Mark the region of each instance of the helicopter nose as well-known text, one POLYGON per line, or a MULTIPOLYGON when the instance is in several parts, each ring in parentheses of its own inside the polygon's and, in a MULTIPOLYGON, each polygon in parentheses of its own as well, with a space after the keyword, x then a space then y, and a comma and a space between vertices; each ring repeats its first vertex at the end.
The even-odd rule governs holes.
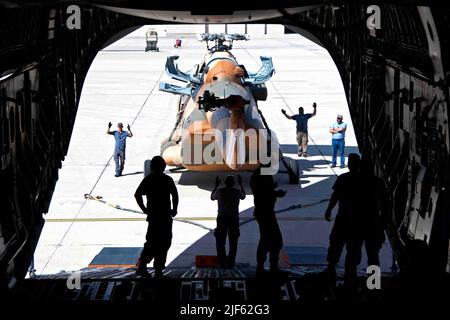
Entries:
POLYGON ((216 133, 221 137, 215 137, 222 142, 222 152, 223 160, 228 167, 234 170, 245 164, 246 155, 245 134, 245 119, 243 106, 237 105, 232 105, 225 108, 220 108, 214 111, 211 121, 211 125, 216 131, 216 133))
POLYGON ((246 154, 245 138, 245 134, 243 130, 228 130, 226 133, 225 149, 224 156, 224 160, 228 167, 235 170, 242 166, 245 162, 246 154))
POLYGON ((246 150, 245 147, 245 136, 244 129, 245 131, 244 111, 243 113, 244 107, 242 103, 242 99, 239 99, 239 104, 230 104, 230 110, 231 112, 229 126, 230 130, 227 131, 226 138, 225 163, 232 169, 236 169, 242 165, 245 161, 246 150))

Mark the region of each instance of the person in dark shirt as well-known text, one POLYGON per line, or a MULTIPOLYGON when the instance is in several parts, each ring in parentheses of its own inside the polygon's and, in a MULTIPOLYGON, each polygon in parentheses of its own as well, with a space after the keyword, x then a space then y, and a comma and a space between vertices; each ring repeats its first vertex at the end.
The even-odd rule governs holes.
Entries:
POLYGON ((123 123, 118 123, 118 131, 110 131, 112 124, 110 121, 108 124, 108 128, 106 133, 114 136, 115 140, 114 158, 115 162, 115 177, 121 176, 124 169, 125 158, 126 142, 127 137, 133 137, 133 133, 131 131, 130 125, 127 126, 128 131, 123 131, 123 123))
POLYGON ((172 178, 163 173, 165 168, 166 164, 163 158, 159 156, 155 156, 151 161, 150 167, 151 173, 142 180, 135 193, 135 197, 138 204, 141 209, 147 216, 148 227, 146 237, 146 241, 137 265, 137 269, 136 273, 141 276, 149 276, 147 269, 147 264, 154 260, 155 277, 162 277, 162 272, 165 266, 168 251, 171 245, 172 233, 172 222, 177 213, 178 201, 178 195, 176 187, 172 178), (148 203, 144 206, 143 197, 145 195, 148 203), (170 201, 172 197, 172 207, 170 201))
POLYGON ((285 196, 286 191, 280 190, 276 190, 277 186, 273 179, 273 175, 262 175, 259 167, 251 176, 250 184, 254 198, 254 216, 259 226, 260 232, 260 238, 257 250, 257 275, 264 275, 264 265, 268 252, 270 257, 270 271, 275 274, 279 273, 278 265, 279 255, 281 249, 283 245, 282 235, 276 218, 274 209, 277 198, 285 196))
POLYGON ((344 284, 352 284, 356 281, 357 269, 361 259, 361 249, 363 241, 363 234, 364 230, 362 227, 364 223, 365 211, 366 190, 360 171, 360 160, 359 155, 353 153, 348 156, 348 162, 349 172, 343 174, 338 177, 333 187, 333 192, 327 209, 325 213, 325 219, 331 222, 331 212, 335 205, 339 202, 339 207, 331 233, 327 259, 328 261, 328 267, 326 271, 334 278, 336 274, 335 268, 339 260, 345 245, 347 252, 345 262, 345 269, 344 284))
POLYGON ((316 115, 316 110, 317 106, 315 102, 313 104, 313 113, 304 113, 303 107, 299 107, 299 113, 295 115, 289 116, 284 109, 281 110, 284 116, 289 119, 296 121, 296 131, 297 129, 296 137, 298 144, 298 156, 307 157, 308 133, 308 120, 312 117, 316 115))
POLYGON ((238 179, 240 190, 234 188, 235 180, 233 176, 230 175, 225 178, 225 187, 218 189, 220 182, 220 178, 216 177, 215 187, 211 194, 211 200, 218 200, 218 206, 217 227, 215 231, 217 254, 220 267, 224 267, 233 268, 235 264, 236 252, 237 254, 238 239, 240 235, 239 224, 239 201, 246 198, 241 177, 239 174, 238 179), (227 258, 226 253, 225 246, 227 234, 228 234, 229 244, 229 253, 227 258))
POLYGON ((388 197, 384 187, 380 179, 375 176, 373 172, 371 163, 368 158, 363 156, 361 159, 361 173, 364 185, 365 193, 365 197, 364 201, 365 205, 365 216, 363 220, 363 236, 364 244, 367 256, 367 262, 368 266, 375 265, 379 266, 379 252, 385 239, 384 231, 387 223, 387 210, 386 205, 388 202, 388 197))

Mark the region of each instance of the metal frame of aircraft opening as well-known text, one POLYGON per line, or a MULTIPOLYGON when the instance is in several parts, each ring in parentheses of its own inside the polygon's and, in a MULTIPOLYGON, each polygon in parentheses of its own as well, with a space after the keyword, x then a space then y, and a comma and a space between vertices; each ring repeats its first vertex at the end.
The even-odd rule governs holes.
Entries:
MULTIPOLYGON (((76 265, 76 257, 102 258, 98 247, 104 245, 106 255, 119 256, 114 250, 121 247, 123 256, 135 254, 136 245, 122 246, 143 240, 142 217, 130 216, 138 213, 100 205, 97 194, 122 208, 138 211, 132 195, 138 180, 150 173, 150 158, 159 153, 165 160, 187 204, 195 213, 183 211, 181 218, 203 219, 216 209, 213 203, 203 204, 202 196, 212 191, 215 175, 241 174, 246 188, 250 185, 248 172, 269 163, 278 183, 288 191, 287 199, 279 202, 283 231, 289 238, 281 259, 291 265, 289 273, 295 280, 282 284, 286 300, 302 301, 312 290, 304 268, 294 264, 295 259, 322 256, 329 237, 312 231, 323 220, 324 199, 330 199, 332 182, 347 169, 330 166, 329 123, 337 114, 331 105, 345 106, 344 116, 356 138, 346 149, 360 154, 380 184, 380 197, 385 195, 380 211, 385 219, 386 244, 392 273, 382 273, 382 280, 392 284, 383 298, 394 301, 399 287, 406 296, 415 296, 419 285, 435 297, 438 291, 431 290, 425 283, 437 283, 444 287, 450 270, 450 221, 449 206, 450 178, 449 81, 450 51, 448 6, 431 1, 302 1, 280 0, 275 5, 229 0, 225 8, 213 8, 204 1, 141 2, 124 0, 71 1, 0 1, 0 178, 6 189, 0 195, 0 289, 26 288, 28 271, 35 275, 33 255, 40 254, 39 266, 52 271, 53 280, 58 280, 57 270, 51 269, 51 262, 65 257, 68 265, 76 265), (113 140, 100 140, 108 121, 129 123, 136 134, 129 143, 125 174, 113 177, 113 157, 105 150, 113 140), (298 156, 294 130, 279 108, 293 115, 299 106, 309 110, 321 92, 317 116, 310 121, 308 159, 298 156), (399 274, 408 278, 419 273, 423 282, 394 282, 399 274), (154 31, 137 36, 125 38, 149 24, 154 31), (303 234, 309 233, 321 241, 321 249, 303 234), (278 35, 266 34, 273 24, 280 26, 278 35), (189 25, 187 33, 173 33, 182 24, 189 25), (74 153, 85 157, 84 162, 70 156, 74 153), (114 59, 127 55, 127 64, 114 59), (98 238, 83 239, 84 235, 93 233, 98 238), (84 105, 98 106, 85 112, 84 105), (134 230, 125 236, 120 233, 124 230, 134 230)), ((188 300, 201 291, 203 297, 212 298, 194 278, 214 275, 219 279, 229 276, 239 282, 225 285, 237 292, 262 292, 248 270, 243 267, 237 272, 226 273, 202 269, 170 270, 183 290, 188 300)), ((180 235, 195 235, 196 239, 190 246, 173 246, 177 261, 193 261, 195 249, 208 253, 214 221, 204 220, 201 228, 190 223, 179 223, 180 235)), ((103 285, 111 295, 131 266, 107 275, 91 270, 85 272, 92 279, 115 278, 103 285)), ((256 224, 247 222, 242 233, 246 264, 256 224)), ((243 219, 251 218, 251 194, 242 211, 243 219)), ((89 282, 84 292, 101 292, 89 282)), ((326 299, 338 299, 326 290, 326 299)), ((142 286, 131 280, 126 286, 142 286)), ((145 283, 140 290, 145 297, 145 283)), ((313 294, 312 299, 324 299, 313 294)))

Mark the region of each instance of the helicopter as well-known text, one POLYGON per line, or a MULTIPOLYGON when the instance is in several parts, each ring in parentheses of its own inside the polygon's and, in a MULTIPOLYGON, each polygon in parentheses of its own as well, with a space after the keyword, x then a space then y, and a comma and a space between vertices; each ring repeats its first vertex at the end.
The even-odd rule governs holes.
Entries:
POLYGON ((253 73, 248 71, 245 66, 239 63, 231 51, 234 41, 248 41, 250 36, 241 34, 204 33, 199 35, 199 41, 206 42, 207 52, 201 62, 190 71, 184 72, 178 69, 177 62, 180 56, 168 56, 165 67, 166 73, 173 79, 185 83, 184 86, 161 82, 158 90, 179 95, 176 120, 171 132, 161 143, 161 155, 168 165, 193 171, 253 171, 263 164, 278 165, 280 158, 288 170, 290 180, 298 182, 298 168, 295 160, 287 161, 282 156, 275 134, 269 128, 256 102, 266 100, 268 95, 266 84, 275 72, 271 56, 260 56, 261 66, 257 72, 253 73))

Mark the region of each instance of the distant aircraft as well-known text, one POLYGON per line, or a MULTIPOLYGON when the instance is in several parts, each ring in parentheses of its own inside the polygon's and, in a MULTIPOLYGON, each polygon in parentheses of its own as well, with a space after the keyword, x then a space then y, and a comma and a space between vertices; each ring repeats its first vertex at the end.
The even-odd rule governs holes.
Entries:
MULTIPOLYGON (((262 155, 278 161, 281 154, 277 143, 275 151, 271 147, 274 140, 257 105, 258 100, 263 101, 267 99, 267 89, 265 84, 275 72, 271 57, 261 56, 262 65, 256 73, 249 73, 244 66, 239 64, 231 51, 234 40, 249 40, 248 35, 236 34, 213 34, 205 33, 200 35, 199 40, 206 41, 208 52, 201 63, 195 66, 192 71, 183 72, 178 69, 176 62, 178 56, 167 57, 166 72, 173 79, 187 83, 184 87, 161 82, 159 90, 179 95, 177 119, 171 133, 161 144, 161 155, 169 166, 174 166, 194 171, 240 171, 256 169, 263 160, 262 155), (210 42, 215 44, 210 48, 210 42)), ((294 165, 292 161, 286 166, 290 170, 294 165)), ((298 179, 298 169, 295 164, 296 173, 298 179)))

